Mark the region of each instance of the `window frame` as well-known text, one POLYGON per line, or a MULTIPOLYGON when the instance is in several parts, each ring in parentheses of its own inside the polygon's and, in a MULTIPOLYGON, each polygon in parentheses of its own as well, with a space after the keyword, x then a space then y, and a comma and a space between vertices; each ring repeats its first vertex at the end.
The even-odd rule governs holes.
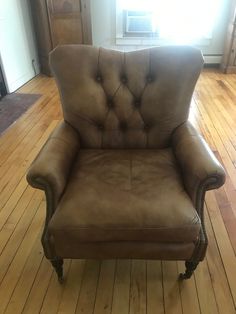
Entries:
POLYGON ((115 43, 116 45, 120 45, 137 46, 159 46, 164 45, 183 44, 190 44, 192 45, 204 47, 205 46, 209 46, 211 43, 212 38, 203 38, 192 40, 188 43, 186 41, 186 40, 182 42, 180 40, 176 41, 176 42, 171 39, 162 38, 157 35, 155 36, 150 36, 150 34, 146 35, 145 33, 137 35, 137 33, 129 34, 130 35, 125 34, 125 27, 124 10, 119 5, 119 1, 115 0, 116 6, 115 4, 116 13, 115 11, 116 21, 116 25, 115 32, 116 34, 115 39, 115 43))

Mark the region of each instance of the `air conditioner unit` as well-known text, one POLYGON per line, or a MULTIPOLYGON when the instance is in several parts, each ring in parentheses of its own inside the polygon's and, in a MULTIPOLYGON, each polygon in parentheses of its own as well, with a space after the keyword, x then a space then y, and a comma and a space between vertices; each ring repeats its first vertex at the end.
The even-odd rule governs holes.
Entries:
POLYGON ((148 34, 152 34, 155 32, 153 28, 153 19, 152 12, 144 11, 136 11, 126 10, 128 11, 124 11, 125 19, 125 32, 127 35, 132 34, 143 34, 147 35, 148 34))

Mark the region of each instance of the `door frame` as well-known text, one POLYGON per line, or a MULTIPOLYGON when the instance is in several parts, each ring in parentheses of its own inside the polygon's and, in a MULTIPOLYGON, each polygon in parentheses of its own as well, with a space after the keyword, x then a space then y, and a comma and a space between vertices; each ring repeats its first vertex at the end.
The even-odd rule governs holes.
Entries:
POLYGON ((0 100, 5 96, 7 95, 7 88, 5 82, 3 71, 2 65, 0 61, 0 100))

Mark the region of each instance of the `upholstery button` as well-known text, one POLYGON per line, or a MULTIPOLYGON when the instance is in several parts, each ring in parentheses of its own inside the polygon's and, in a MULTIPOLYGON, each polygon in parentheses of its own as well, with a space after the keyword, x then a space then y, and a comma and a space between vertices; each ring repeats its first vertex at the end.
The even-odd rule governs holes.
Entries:
POLYGON ((97 128, 100 130, 103 130, 104 128, 105 127, 101 124, 97 124, 97 128))
POLYGON ((140 100, 136 99, 138 100, 135 100, 134 105, 137 109, 140 105, 140 100))
POLYGON ((121 78, 121 82, 124 84, 128 83, 127 82, 127 80, 126 76, 122 76, 121 78))
POLYGON ((99 75, 97 75, 96 80, 99 82, 103 81, 102 80, 101 76, 99 75))
POLYGON ((149 83, 153 82, 153 78, 150 74, 148 77, 147 75, 147 82, 149 83))
POLYGON ((146 131, 148 131, 150 128, 151 127, 147 124, 144 124, 143 129, 146 131))
POLYGON ((114 107, 114 103, 112 99, 113 98, 108 98, 107 102, 107 106, 110 108, 113 108, 114 107))
POLYGON ((126 131, 127 129, 127 123, 123 121, 124 122, 120 122, 120 128, 122 131, 126 131))

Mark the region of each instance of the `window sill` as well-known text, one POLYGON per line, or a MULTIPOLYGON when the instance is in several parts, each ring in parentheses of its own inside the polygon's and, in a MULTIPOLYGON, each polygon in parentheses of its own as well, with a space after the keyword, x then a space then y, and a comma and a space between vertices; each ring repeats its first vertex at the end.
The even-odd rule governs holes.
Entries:
POLYGON ((172 40, 156 38, 140 37, 116 37, 116 45, 125 45, 152 46, 172 45, 180 45, 185 44, 197 46, 209 46, 211 43, 211 39, 206 39, 188 40, 190 41, 184 40, 172 40))

